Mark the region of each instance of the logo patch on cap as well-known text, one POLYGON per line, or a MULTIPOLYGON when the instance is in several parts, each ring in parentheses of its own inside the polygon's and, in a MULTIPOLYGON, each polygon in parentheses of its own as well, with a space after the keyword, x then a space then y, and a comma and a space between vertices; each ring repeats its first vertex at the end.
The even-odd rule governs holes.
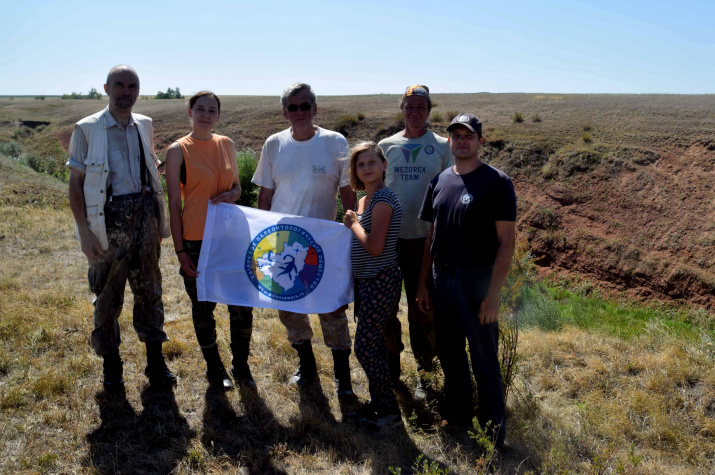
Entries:
POLYGON ((469 117, 465 115, 461 115, 458 120, 460 121, 458 122, 469 122, 469 117))

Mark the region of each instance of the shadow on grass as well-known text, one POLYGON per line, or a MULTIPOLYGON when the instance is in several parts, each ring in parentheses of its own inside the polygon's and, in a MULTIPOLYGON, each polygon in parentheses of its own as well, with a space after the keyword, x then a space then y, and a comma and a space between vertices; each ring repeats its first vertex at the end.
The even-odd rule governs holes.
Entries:
POLYGON ((185 456, 191 439, 195 436, 184 417, 179 413, 172 388, 154 388, 148 385, 141 393, 143 411, 138 415, 129 403, 123 389, 116 394, 102 391, 95 395, 100 411, 101 425, 86 436, 90 446, 88 459, 84 462, 99 473, 104 474, 123 472, 141 474, 167 473, 172 471, 185 456))
MULTIPOLYGON (((201 443, 213 457, 226 457, 238 466, 245 467, 248 474, 285 474, 294 457, 301 457, 303 470, 325 471, 326 453, 330 464, 339 465, 349 463, 361 466, 370 463, 374 474, 386 474, 390 466, 403 468, 403 474, 411 473, 412 464, 420 455, 424 455, 426 460, 431 460, 418 449, 403 426, 390 430, 376 431, 337 421, 333 415, 328 398, 323 392, 318 380, 298 391, 298 413, 285 424, 279 422, 258 392, 247 388, 239 388, 240 399, 244 414, 237 413, 226 392, 208 387, 206 394, 201 443), (315 467, 305 465, 314 461, 315 467)), ((341 414, 356 409, 360 404, 355 401, 340 401, 341 414)))

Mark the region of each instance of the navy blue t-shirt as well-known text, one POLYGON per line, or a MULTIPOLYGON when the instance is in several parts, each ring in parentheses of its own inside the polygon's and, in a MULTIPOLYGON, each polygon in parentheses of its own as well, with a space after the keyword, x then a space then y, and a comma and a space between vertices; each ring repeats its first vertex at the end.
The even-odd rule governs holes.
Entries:
POLYGON ((483 163, 477 169, 467 174, 457 176, 452 166, 433 178, 428 187, 419 216, 423 220, 434 223, 433 241, 431 245, 431 256, 437 265, 443 265, 472 268, 491 267, 494 263, 499 245, 495 221, 516 221, 516 198, 511 178, 501 171, 483 163))

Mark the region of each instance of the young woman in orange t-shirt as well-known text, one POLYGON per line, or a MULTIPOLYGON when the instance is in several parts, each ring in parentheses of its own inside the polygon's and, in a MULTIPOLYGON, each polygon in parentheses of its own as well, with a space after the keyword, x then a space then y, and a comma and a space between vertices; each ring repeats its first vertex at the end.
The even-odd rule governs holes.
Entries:
MULTIPOLYGON (((220 203, 235 203, 241 194, 234 142, 227 137, 215 134, 211 131, 220 118, 220 100, 213 92, 202 91, 190 98, 188 110, 193 129, 191 133, 173 143, 168 149, 166 159, 166 179, 169 198, 170 222, 175 251, 180 264, 180 273, 183 277, 186 290, 192 302, 192 318, 197 338, 207 365, 206 377, 213 386, 230 390, 234 385, 221 360, 216 339, 216 326, 213 312, 217 303, 198 301, 196 284, 197 270, 208 206, 220 203)), ((252 329, 252 308, 228 305, 230 320, 231 346, 233 357, 231 373, 238 384, 251 387, 255 386, 247 361, 252 329)))

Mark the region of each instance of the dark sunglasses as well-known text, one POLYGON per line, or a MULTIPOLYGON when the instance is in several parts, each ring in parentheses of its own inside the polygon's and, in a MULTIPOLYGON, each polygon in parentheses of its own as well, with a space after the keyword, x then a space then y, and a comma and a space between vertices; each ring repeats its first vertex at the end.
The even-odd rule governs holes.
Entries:
POLYGON ((306 102, 304 102, 299 105, 293 104, 286 106, 286 109, 290 112, 295 112, 299 109, 302 111, 308 111, 312 109, 313 108, 313 104, 306 102))

